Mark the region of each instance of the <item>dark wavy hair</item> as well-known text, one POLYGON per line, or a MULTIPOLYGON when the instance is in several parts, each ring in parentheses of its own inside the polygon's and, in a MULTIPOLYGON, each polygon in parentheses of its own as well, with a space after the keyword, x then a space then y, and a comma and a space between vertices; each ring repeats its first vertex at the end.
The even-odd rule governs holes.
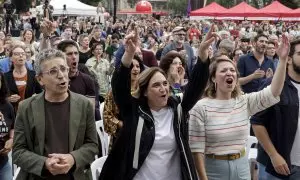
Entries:
POLYGON ((7 98, 9 95, 9 93, 8 86, 3 73, 1 71, 0 73, 1 81, 0 96, 0 103, 3 104, 7 102, 7 98))
POLYGON ((177 57, 181 60, 182 64, 182 66, 185 70, 186 68, 186 63, 184 59, 182 58, 181 54, 176 51, 173 50, 173 51, 168 52, 161 60, 159 66, 167 75, 168 73, 168 69, 169 71, 170 66, 173 62, 173 60, 177 57))

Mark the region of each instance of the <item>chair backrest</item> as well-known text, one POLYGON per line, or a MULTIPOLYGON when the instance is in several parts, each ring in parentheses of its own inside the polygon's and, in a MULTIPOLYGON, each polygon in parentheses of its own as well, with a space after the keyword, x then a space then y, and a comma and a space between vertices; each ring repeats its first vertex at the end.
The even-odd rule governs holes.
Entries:
POLYGON ((246 154, 248 158, 250 150, 250 149, 253 144, 257 144, 258 142, 257 138, 254 136, 248 136, 247 145, 246 150, 246 154))
POLYGON ((99 109, 101 118, 101 120, 105 119, 103 118, 104 104, 106 103, 102 102, 100 105, 99 109))
POLYGON ((100 138, 102 151, 102 155, 104 156, 108 154, 109 144, 109 135, 104 131, 104 127, 103 120, 98 120, 100 121, 96 121, 96 129, 98 134, 100 138))
POLYGON ((107 158, 107 156, 103 156, 103 157, 96 159, 91 165, 92 179, 94 180, 98 180, 103 166, 107 158))

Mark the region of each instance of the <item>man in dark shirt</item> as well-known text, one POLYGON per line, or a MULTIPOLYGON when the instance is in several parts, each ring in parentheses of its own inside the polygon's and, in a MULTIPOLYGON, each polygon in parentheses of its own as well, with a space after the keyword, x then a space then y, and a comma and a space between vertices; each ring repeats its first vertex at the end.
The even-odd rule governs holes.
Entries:
POLYGON ((54 180, 81 180, 90 175, 90 165, 98 151, 97 134, 94 119, 94 108, 92 103, 83 96, 72 92, 68 90, 69 80, 68 76, 69 68, 64 55, 61 51, 51 49, 42 52, 36 57, 35 68, 38 81, 44 88, 44 92, 25 100, 20 104, 15 125, 13 152, 12 154, 14 163, 21 168, 17 178, 29 180, 39 179, 54 180))
POLYGON ((58 49, 62 51, 66 54, 67 63, 70 69, 69 71, 70 85, 70 90, 74 92, 85 96, 94 104, 95 104, 95 97, 96 93, 94 83, 91 77, 85 74, 78 71, 79 54, 79 50, 76 42, 72 40, 65 40, 60 42, 57 46, 58 49))
MULTIPOLYGON (((280 102, 273 106, 251 117, 251 123, 256 136, 259 142, 257 159, 259 168, 258 180, 279 180, 283 179, 290 180, 296 180, 300 179, 300 123, 299 109, 300 89, 300 40, 296 40, 291 43, 286 78, 280 98, 280 102)), ((271 79, 268 79, 261 89, 265 87, 271 83, 271 79)), ((281 63, 285 61, 281 59, 281 63)))
POLYGON ((265 56, 265 52, 267 47, 268 39, 267 35, 262 34, 258 34, 254 39, 253 45, 254 49, 254 52, 240 57, 240 58, 237 65, 240 75, 239 82, 242 87, 243 91, 246 93, 256 92, 261 84, 261 80, 262 81, 265 79, 267 71, 275 71, 275 69, 273 61, 265 56))
POLYGON ((15 22, 13 16, 13 15, 15 11, 15 9, 16 9, 14 4, 12 4, 11 0, 8 0, 4 3, 3 8, 5 15, 6 30, 6 34, 9 34, 9 22, 11 22, 13 30, 14 28, 15 30, 15 22))

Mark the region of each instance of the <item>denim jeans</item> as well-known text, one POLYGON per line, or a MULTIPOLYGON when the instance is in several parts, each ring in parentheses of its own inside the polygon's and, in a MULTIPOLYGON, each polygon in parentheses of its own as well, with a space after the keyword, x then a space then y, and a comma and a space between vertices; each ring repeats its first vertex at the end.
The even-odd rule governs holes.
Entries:
MULTIPOLYGON (((270 174, 265 171, 266 167, 263 165, 259 163, 258 164, 259 172, 258 176, 259 180, 283 180, 280 178, 278 178, 270 174)), ((289 180, 300 180, 300 166, 292 166, 290 171, 291 173, 290 178, 289 176, 289 180)))
POLYGON ((12 180, 13 176, 12 178, 12 168, 8 160, 5 165, 0 169, 0 180, 12 180))
POLYGON ((205 165, 207 176, 209 180, 250 180, 251 178, 249 165, 248 160, 246 156, 243 157, 235 160, 220 160, 214 159, 207 157, 205 159, 205 165))

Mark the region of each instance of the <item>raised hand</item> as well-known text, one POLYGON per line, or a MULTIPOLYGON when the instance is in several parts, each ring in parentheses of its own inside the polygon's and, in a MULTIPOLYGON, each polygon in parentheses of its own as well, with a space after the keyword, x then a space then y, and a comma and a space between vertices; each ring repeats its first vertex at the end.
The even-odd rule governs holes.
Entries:
POLYGON ((287 62, 289 53, 290 51, 290 43, 288 38, 284 33, 282 36, 282 41, 280 45, 278 47, 278 44, 276 44, 276 52, 279 57, 281 63, 282 62, 287 62))
POLYGON ((199 47, 198 54, 199 58, 204 62, 207 61, 208 57, 208 50, 210 45, 219 37, 217 33, 215 31, 214 33, 215 29, 215 28, 214 24, 212 24, 210 29, 209 31, 204 38, 201 43, 199 47))
POLYGON ((45 37, 48 36, 50 36, 52 32, 56 31, 55 30, 55 27, 53 23, 49 20, 46 18, 45 18, 41 24, 40 27, 41 31, 45 37))
POLYGON ((134 30, 127 35, 125 36, 124 41, 125 51, 130 54, 134 54, 136 50, 136 49, 138 46, 138 38, 139 38, 138 36, 137 27, 135 27, 134 30))

